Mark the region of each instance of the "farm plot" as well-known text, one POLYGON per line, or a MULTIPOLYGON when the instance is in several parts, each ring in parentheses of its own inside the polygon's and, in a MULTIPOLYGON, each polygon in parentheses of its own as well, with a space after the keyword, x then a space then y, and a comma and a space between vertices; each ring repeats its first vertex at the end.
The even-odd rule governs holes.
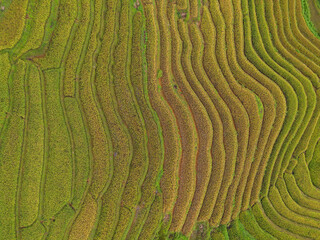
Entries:
POLYGON ((0 2, 0 240, 71 239, 143 240, 275 239, 320 239, 320 0, 274 0, 83 0, 8 0, 0 2))

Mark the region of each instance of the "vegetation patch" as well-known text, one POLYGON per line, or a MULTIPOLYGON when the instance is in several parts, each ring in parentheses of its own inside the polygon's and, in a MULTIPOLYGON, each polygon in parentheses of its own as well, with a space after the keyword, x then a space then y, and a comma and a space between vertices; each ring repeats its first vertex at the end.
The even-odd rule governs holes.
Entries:
POLYGON ((320 238, 320 53, 320 0, 291 0, 271 1, 249 0, 107 0, 42 0, 0 0, 0 239, 16 240, 67 239, 73 240, 102 239, 141 240, 280 239, 284 240, 320 238))

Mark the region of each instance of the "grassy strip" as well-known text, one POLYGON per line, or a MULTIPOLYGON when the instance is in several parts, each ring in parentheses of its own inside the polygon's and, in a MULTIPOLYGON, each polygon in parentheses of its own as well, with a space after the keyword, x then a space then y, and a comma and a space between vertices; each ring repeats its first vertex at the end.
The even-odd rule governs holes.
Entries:
POLYGON ((279 179, 276 184, 278 190, 281 197, 283 201, 289 209, 294 212, 303 216, 309 217, 313 219, 320 219, 320 213, 318 212, 300 205, 299 203, 295 201, 291 195, 289 193, 287 189, 285 181, 283 179, 279 179))
MULTIPOLYGON (((236 156, 238 147, 237 138, 237 133, 235 128, 230 110, 224 100, 219 95, 217 91, 214 87, 215 83, 219 79, 223 80, 224 78, 221 72, 214 54, 214 44, 206 44, 204 48, 203 57, 203 66, 206 73, 211 82, 203 82, 204 86, 210 96, 220 115, 223 125, 223 138, 225 155, 219 155, 225 160, 218 164, 213 166, 214 172, 211 177, 206 195, 198 219, 202 221, 207 220, 211 217, 213 209, 218 209, 216 206, 217 198, 222 199, 226 196, 229 185, 233 176, 236 156), (223 188, 223 191, 218 190, 223 188)), ((208 8, 204 5, 203 12, 203 16, 201 24, 201 30, 203 34, 203 38, 206 43, 211 41, 209 39, 215 39, 215 35, 214 28, 208 8)), ((221 219, 215 219, 214 218, 215 222, 221 219)), ((219 204, 223 203, 221 200, 219 204)))
POLYGON ((215 228, 212 230, 210 235, 211 239, 224 240, 228 240, 230 239, 228 234, 227 225, 221 225, 217 228, 215 228))
POLYGON ((1 161, 0 168, 0 192, 2 193, 0 197, 0 212, 2 213, 0 216, 0 230, 2 238, 7 239, 16 239, 16 216, 15 211, 16 197, 16 188, 18 184, 19 167, 23 141, 23 131, 25 123, 25 97, 24 80, 26 68, 24 62, 19 61, 13 67, 9 77, 9 89, 10 101, 9 114, 7 118, 2 132, 2 136, 0 140, 0 157, 1 161))
POLYGON ((6 118, 9 107, 9 90, 8 79, 10 71, 11 65, 10 63, 8 54, 0 54, 0 104, 0 136, 6 118))
POLYGON ((60 67, 65 48, 66 48, 67 42, 71 32, 72 24, 69 24, 74 22, 77 15, 77 1, 74 0, 70 1, 65 0, 61 0, 57 12, 58 10, 57 22, 51 38, 43 57, 34 58, 34 61, 40 65, 42 69, 56 68, 60 67))
POLYGON ((21 1, 13 1, 7 9, 6 9, 1 18, 0 33, 0 51, 10 48, 14 47, 14 46, 19 40, 23 32, 24 27, 25 23, 25 19, 28 1, 27 0, 23 0, 21 1))
POLYGON ((198 222, 191 235, 190 236, 189 240, 209 240, 210 238, 210 230, 208 222, 198 222))
POLYGON ((26 123, 25 127, 26 131, 24 140, 25 144, 21 162, 21 172, 18 193, 18 205, 19 227, 25 227, 30 226, 38 218, 38 208, 40 196, 39 197, 41 182, 41 177, 43 164, 44 148, 44 117, 43 112, 40 76, 38 70, 34 65, 30 65, 26 82, 25 82, 27 98, 26 123))
MULTIPOLYGON (((318 49, 319 45, 319 39, 317 38, 312 34, 309 34, 313 36, 312 37, 308 35, 306 36, 300 32, 300 30, 298 27, 297 19, 296 18, 296 14, 302 14, 302 12, 298 13, 296 11, 294 2, 289 1, 284 1, 280 3, 280 8, 282 12, 285 27, 290 25, 290 29, 285 29, 285 34, 286 32, 288 38, 292 39, 296 42, 298 42, 302 47, 298 49, 316 63, 319 64, 319 60, 317 56, 320 54, 318 49), (317 41, 312 41, 313 38, 317 39, 315 40, 317 41)), ((306 23, 302 16, 302 20, 304 24, 306 23)), ((307 28, 309 33, 311 32, 310 31, 307 26, 307 28)), ((300 4, 301 4, 302 0, 299 0, 300 4)))
POLYGON ((187 240, 188 238, 186 236, 179 232, 180 233, 173 233, 169 235, 168 239, 177 240, 187 240))
POLYGON ((275 240, 276 238, 271 235, 267 232, 262 229, 257 222, 253 214, 252 215, 252 210, 246 210, 248 211, 241 212, 239 216, 239 218, 244 227, 251 235, 253 237, 256 239, 267 240, 275 240))
POLYGON ((169 234, 169 230, 172 218, 171 215, 167 214, 168 215, 164 215, 162 219, 160 224, 161 226, 158 231, 156 235, 155 239, 164 240, 168 238, 169 234))
POLYGON ((275 75, 270 71, 265 71, 268 66, 263 62, 261 60, 254 50, 252 45, 250 24, 247 20, 242 18, 240 2, 233 2, 234 13, 234 20, 235 24, 234 27, 236 48, 238 49, 237 54, 237 59, 241 67, 252 77, 258 82, 269 90, 275 101, 265 105, 265 111, 264 115, 266 122, 270 122, 270 128, 262 128, 261 135, 258 144, 262 149, 265 144, 265 148, 264 152, 257 150, 255 154, 250 170, 245 169, 244 173, 241 177, 241 180, 238 188, 237 188, 235 205, 232 218, 235 219, 240 210, 241 204, 243 211, 247 209, 249 201, 249 195, 256 175, 260 166, 264 165, 259 163, 267 162, 270 152, 282 126, 286 112, 286 105, 284 96, 280 88, 275 82, 278 82, 275 75))
MULTIPOLYGON (((238 98, 248 114, 249 127, 245 126, 245 122, 240 120, 241 124, 239 124, 239 120, 235 120, 236 127, 240 129, 244 128, 249 130, 249 135, 244 131, 238 131, 238 142, 239 146, 235 171, 235 174, 227 194, 224 211, 221 221, 221 224, 227 224, 231 219, 232 211, 234 204, 234 199, 238 185, 243 174, 243 171, 246 171, 245 166, 249 169, 251 164, 251 160, 253 157, 256 150, 261 128, 262 121, 259 115, 259 110, 256 101, 256 95, 242 85, 240 85, 238 81, 242 78, 247 78, 247 76, 241 78, 241 72, 239 75, 239 71, 234 72, 234 65, 229 63, 230 58, 234 57, 233 44, 232 17, 228 17, 225 23, 218 4, 214 2, 210 2, 212 16, 217 27, 217 41, 216 54, 218 56, 218 61, 234 95, 238 98)), ((231 4, 227 8, 232 11, 231 4)), ((233 114, 237 117, 237 112, 233 114)))
POLYGON ((312 19, 313 16, 311 12, 310 5, 310 1, 306 0, 301 0, 302 3, 303 15, 305 19, 306 24, 307 24, 310 30, 316 37, 320 38, 320 32, 318 28, 317 30, 317 23, 315 23, 312 19))
POLYGON ((285 229, 281 228, 271 221, 266 215, 264 211, 260 202, 258 202, 252 207, 252 211, 257 222, 262 229, 266 232, 273 236, 274 238, 282 240, 289 240, 304 239, 296 235, 293 235, 292 233, 285 229))
POLYGON ((171 53, 161 50, 168 40, 159 35, 158 31, 163 32, 167 31, 166 6, 167 8, 166 1, 155 1, 157 5, 157 15, 153 4, 147 4, 149 1, 143 1, 144 11, 146 18, 146 28, 144 41, 147 42, 146 49, 146 59, 148 78, 148 91, 151 104, 153 108, 157 113, 160 121, 164 140, 164 150, 163 175, 161 179, 160 185, 163 195, 163 212, 171 214, 177 197, 178 189, 178 180, 179 162, 181 158, 181 145, 179 131, 176 120, 171 107, 166 100, 162 87, 161 82, 168 81, 170 69, 167 64, 165 64, 161 60, 159 65, 158 44, 160 41, 160 58, 166 58, 171 53), (161 78, 157 80, 157 73, 160 66, 163 73, 161 78))
POLYGON ((320 36, 320 22, 319 24, 320 16, 320 12, 319 1, 317 0, 310 0, 308 1, 310 13, 310 19, 312 22, 315 28, 318 33, 319 38, 320 36))
POLYGON ((48 134, 48 149, 46 163, 46 167, 44 172, 45 176, 43 193, 43 210, 41 214, 42 219, 46 222, 58 212, 69 200, 71 196, 72 168, 71 148, 68 136, 68 132, 60 100, 60 71, 55 69, 53 70, 44 71, 44 90, 46 98, 45 100, 46 104, 47 130, 48 134), (60 187, 56 187, 58 184, 60 187))
POLYGON ((312 33, 307 25, 303 15, 303 11, 302 4, 301 0, 295 0, 291 2, 289 2, 290 6, 293 11, 292 16, 296 22, 297 23, 297 27, 295 29, 300 32, 300 34, 304 35, 310 42, 319 48, 320 46, 320 42, 318 38, 312 33))
MULTIPOLYGON (((189 216, 193 216, 191 222, 185 222, 183 233, 185 235, 190 235, 192 229, 194 225, 201 207, 202 202, 205 194, 210 177, 212 164, 211 151, 212 140, 213 134, 212 123, 204 106, 196 94, 193 89, 196 88, 198 80, 192 68, 191 61, 191 43, 189 39, 188 26, 181 18, 178 22, 178 26, 175 25, 175 29, 179 31, 181 40, 179 39, 178 32, 172 32, 173 38, 173 49, 178 50, 172 56, 173 62, 179 62, 179 56, 181 53, 181 66, 178 64, 174 64, 173 71, 179 72, 179 76, 175 78, 181 90, 187 101, 194 119, 199 137, 199 145, 196 160, 196 182, 195 191, 191 201, 192 201, 188 214, 189 216), (179 49, 182 43, 183 50, 179 49)), ((181 184, 183 180, 181 176, 181 184)), ((173 214, 173 221, 175 216, 173 214)), ((190 183, 190 181, 186 180, 190 183)))
POLYGON ((246 230, 241 222, 237 219, 237 220, 232 221, 228 227, 228 232, 229 238, 230 240, 234 239, 237 240, 239 239, 244 240, 251 239, 249 240, 254 240, 255 238, 246 230))
MULTIPOLYGON (((195 74, 200 84, 193 84, 193 88, 199 98, 200 98, 208 113, 213 126, 213 137, 214 141, 212 145, 211 152, 212 161, 211 173, 207 173, 210 175, 208 185, 204 196, 195 200, 193 204, 199 202, 201 206, 200 210, 194 211, 197 209, 188 212, 187 221, 189 218, 193 221, 194 216, 203 217, 206 213, 207 219, 209 218, 213 208, 223 176, 225 153, 223 138, 223 127, 229 127, 228 124, 231 118, 231 115, 229 111, 229 118, 225 117, 226 113, 224 113, 226 106, 221 98, 219 98, 215 89, 214 89, 203 68, 202 61, 203 53, 202 36, 199 27, 194 23, 189 26, 189 36, 191 40, 193 48, 192 47, 191 58, 192 66, 195 74), (223 126, 222 117, 226 120, 223 126), (220 112, 222 113, 220 118, 220 112)), ((183 227, 187 229, 187 226, 183 227)))
MULTIPOLYGON (((281 66, 286 69, 294 76, 299 80, 302 85, 299 85, 288 79, 295 88, 298 98, 298 112, 301 111, 297 116, 296 120, 288 134, 286 141, 283 145, 278 157, 277 162, 282 164, 277 164, 272 177, 271 185, 273 185, 279 175, 279 170, 282 175, 288 164, 288 162, 291 158, 295 148, 296 147, 310 120, 314 111, 316 103, 316 95, 312 85, 310 81, 289 64, 276 52, 268 38, 265 38, 264 42, 267 50, 274 60, 281 66)), ((259 23, 262 23, 258 26, 264 25, 265 27, 267 24, 266 20, 264 17, 264 12, 263 5, 259 3, 256 4, 257 12, 257 18, 259 23)), ((262 36, 266 36, 267 32, 263 32, 264 28, 261 27, 260 30, 262 32, 262 36)), ((253 194, 258 197, 259 192, 253 194)), ((285 76, 284 74, 281 75, 285 76)))
POLYGON ((141 11, 137 11, 134 15, 132 22, 133 30, 131 55, 135 56, 134 61, 132 58, 130 67, 131 81, 137 101, 144 119, 148 141, 147 142, 149 164, 148 165, 148 169, 143 183, 141 189, 141 197, 135 213, 135 216, 128 233, 125 239, 137 239, 148 216, 149 211, 154 200, 155 195, 160 189, 159 182, 160 184, 160 177, 163 160, 163 140, 160 127, 158 122, 159 120, 156 114, 151 108, 146 85, 147 75, 146 71, 143 68, 143 59, 145 52, 141 49, 143 47, 143 31, 145 23, 145 19, 141 11))

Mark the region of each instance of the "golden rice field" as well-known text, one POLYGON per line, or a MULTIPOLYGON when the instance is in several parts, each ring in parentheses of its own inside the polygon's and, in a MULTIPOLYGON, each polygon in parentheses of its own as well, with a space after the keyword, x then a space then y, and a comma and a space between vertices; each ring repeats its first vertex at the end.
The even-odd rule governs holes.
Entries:
POLYGON ((0 0, 0 240, 187 240, 244 240, 248 239, 267 240, 320 239, 320 0, 0 0))

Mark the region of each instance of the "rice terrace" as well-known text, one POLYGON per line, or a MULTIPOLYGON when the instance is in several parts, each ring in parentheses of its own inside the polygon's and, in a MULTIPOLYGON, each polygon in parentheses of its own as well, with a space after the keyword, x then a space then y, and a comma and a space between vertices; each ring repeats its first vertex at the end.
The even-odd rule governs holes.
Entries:
POLYGON ((267 240, 320 239, 320 0, 0 0, 0 240, 233 240, 267 240))

